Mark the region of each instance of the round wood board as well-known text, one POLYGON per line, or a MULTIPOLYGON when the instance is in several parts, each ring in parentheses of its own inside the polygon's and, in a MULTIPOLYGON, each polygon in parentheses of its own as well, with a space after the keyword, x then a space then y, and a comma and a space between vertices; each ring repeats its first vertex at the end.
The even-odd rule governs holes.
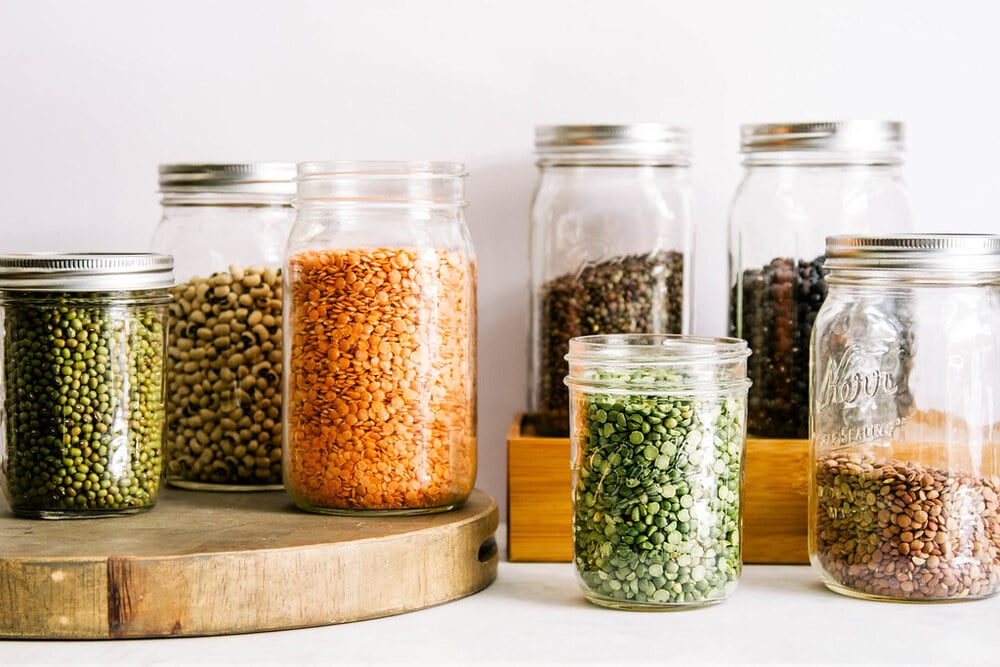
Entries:
POLYGON ((467 596, 488 586, 496 578, 498 555, 494 535, 498 520, 497 504, 489 495, 475 490, 464 508, 445 513, 403 517, 341 517, 306 513, 295 508, 283 492, 220 493, 175 490, 164 489, 156 507, 142 514, 102 519, 49 521, 16 518, 0 498, 0 636, 9 638, 94 639, 232 634, 342 623, 412 611, 467 596))

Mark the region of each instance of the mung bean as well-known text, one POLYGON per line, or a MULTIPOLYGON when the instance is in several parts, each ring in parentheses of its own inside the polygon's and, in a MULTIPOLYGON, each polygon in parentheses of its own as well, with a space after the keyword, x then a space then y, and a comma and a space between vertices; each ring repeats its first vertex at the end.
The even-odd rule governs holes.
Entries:
POLYGON ((5 491, 14 513, 45 518, 68 515, 97 515, 150 508, 156 501, 162 473, 161 455, 164 429, 163 385, 164 335, 161 306, 118 305, 102 296, 84 293, 64 294, 7 294, 3 324, 5 436, 6 440, 5 491))

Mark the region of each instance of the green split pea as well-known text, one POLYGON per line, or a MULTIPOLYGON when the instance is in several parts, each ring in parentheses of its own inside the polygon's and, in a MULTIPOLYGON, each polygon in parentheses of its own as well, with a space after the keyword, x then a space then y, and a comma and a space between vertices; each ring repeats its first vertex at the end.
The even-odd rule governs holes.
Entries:
POLYGON ((98 294, 30 294, 8 294, 4 308, 3 332, 4 434, 3 488, 14 513, 33 517, 94 516, 147 509, 155 503, 162 476, 162 443, 164 431, 164 307, 160 305, 122 305, 98 294))
POLYGON ((581 393, 574 397, 576 417, 574 476, 574 526, 575 566, 587 597, 600 605, 634 608, 710 603, 724 599, 736 585, 741 569, 740 542, 740 489, 743 449, 745 408, 743 399, 732 395, 703 396, 581 393))

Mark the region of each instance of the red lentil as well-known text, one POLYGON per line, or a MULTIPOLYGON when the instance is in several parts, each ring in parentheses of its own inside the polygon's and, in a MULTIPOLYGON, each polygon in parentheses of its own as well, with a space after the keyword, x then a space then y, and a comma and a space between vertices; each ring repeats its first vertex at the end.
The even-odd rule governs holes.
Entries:
POLYGON ((476 473, 475 266, 468 256, 455 251, 382 248, 309 250, 294 255, 289 259, 288 280, 290 301, 285 478, 287 490, 299 506, 320 511, 425 511, 459 506, 471 492, 476 473))

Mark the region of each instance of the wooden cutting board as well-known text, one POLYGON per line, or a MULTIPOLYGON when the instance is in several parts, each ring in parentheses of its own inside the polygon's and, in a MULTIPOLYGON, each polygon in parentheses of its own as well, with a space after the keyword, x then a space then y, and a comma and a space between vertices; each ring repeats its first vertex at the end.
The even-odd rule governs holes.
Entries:
POLYGON ((221 493, 186 491, 164 488, 157 506, 143 514, 103 519, 50 521, 16 518, 0 498, 0 636, 11 638, 124 638, 229 634, 343 623, 412 611, 467 596, 488 586, 496 578, 498 555, 494 534, 498 523, 497 502, 477 489, 463 508, 451 512, 411 517, 336 517, 297 511, 283 492, 221 493))

